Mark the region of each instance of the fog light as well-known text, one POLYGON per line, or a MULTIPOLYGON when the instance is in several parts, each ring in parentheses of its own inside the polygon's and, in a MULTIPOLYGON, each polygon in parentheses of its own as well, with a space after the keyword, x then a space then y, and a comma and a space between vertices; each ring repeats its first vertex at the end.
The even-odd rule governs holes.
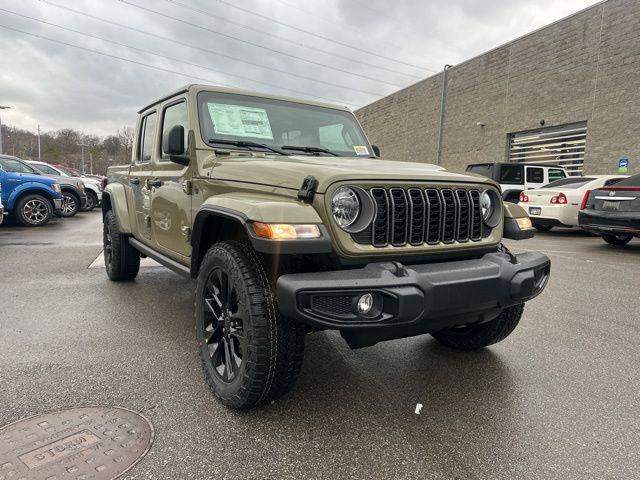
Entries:
POLYGON ((357 304, 357 310, 359 314, 365 315, 369 313, 373 307, 373 297, 370 293, 366 293, 359 298, 357 304))

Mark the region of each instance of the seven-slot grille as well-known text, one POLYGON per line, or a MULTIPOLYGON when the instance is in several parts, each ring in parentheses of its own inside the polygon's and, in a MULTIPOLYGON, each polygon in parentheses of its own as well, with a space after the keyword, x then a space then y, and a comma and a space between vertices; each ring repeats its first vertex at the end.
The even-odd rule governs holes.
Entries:
POLYGON ((376 207, 376 211, 371 225, 363 231, 351 236, 358 243, 382 247, 390 245, 398 247, 408 245, 417 246, 425 244, 433 245, 441 243, 480 241, 483 233, 480 200, 480 192, 476 190, 440 188, 385 188, 375 187, 369 191, 376 207))

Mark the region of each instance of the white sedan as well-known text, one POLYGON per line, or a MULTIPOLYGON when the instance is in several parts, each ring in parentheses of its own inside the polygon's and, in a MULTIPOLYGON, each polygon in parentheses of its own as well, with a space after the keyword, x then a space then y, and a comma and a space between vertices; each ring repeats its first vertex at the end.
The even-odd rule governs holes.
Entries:
POLYGON ((628 176, 624 175, 592 175, 579 177, 570 177, 554 181, 540 188, 524 191, 520 194, 519 203, 528 212, 534 227, 540 231, 548 231, 555 226, 564 227, 578 227, 578 213, 591 190, 614 184, 628 176))

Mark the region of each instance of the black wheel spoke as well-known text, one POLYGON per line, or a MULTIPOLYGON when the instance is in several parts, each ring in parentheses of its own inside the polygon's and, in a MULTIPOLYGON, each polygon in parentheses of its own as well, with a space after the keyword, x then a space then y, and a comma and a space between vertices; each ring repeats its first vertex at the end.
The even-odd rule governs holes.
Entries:
POLYGON ((211 365, 221 380, 226 383, 234 381, 239 374, 246 348, 243 323, 244 317, 239 306, 238 295, 232 278, 220 268, 216 268, 210 273, 205 285, 203 298, 204 328, 200 338, 204 339, 203 347, 208 349, 211 365))

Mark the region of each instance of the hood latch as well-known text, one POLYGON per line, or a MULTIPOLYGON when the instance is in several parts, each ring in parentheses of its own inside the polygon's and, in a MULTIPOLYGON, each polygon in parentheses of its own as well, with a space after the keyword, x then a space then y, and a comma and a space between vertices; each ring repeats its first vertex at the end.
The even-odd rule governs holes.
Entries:
POLYGON ((312 203, 318 183, 317 179, 313 175, 305 177, 299 190, 297 196, 300 201, 307 203, 312 203))

